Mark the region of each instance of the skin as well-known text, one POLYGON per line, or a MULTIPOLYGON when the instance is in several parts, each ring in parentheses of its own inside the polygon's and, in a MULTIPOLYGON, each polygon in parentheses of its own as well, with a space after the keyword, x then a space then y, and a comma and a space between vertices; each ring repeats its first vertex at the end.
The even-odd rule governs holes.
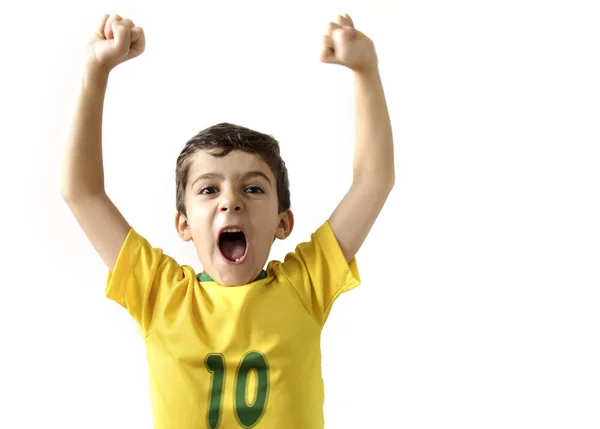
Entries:
POLYGON ((191 159, 185 196, 186 216, 181 213, 176 213, 175 224, 178 233, 183 240, 193 242, 205 272, 221 285, 230 286, 242 285, 252 282, 258 275, 266 264, 274 238, 284 239, 289 236, 293 228, 293 215, 291 209, 278 214, 278 197, 275 177, 268 165, 256 155, 240 151, 233 151, 221 158, 215 157, 205 151, 197 151, 191 159), (229 264, 222 255, 218 244, 219 232, 225 225, 240 225, 245 232, 247 241, 247 256, 241 264, 229 264), (250 174, 256 172, 263 174, 250 174))
MULTIPOLYGON (((61 181, 61 194, 79 224, 109 270, 113 270, 120 251, 131 227, 106 193, 102 154, 102 115, 109 74, 117 66, 142 54, 145 49, 144 30, 129 20, 115 14, 103 16, 89 41, 81 85, 67 142, 61 181)), ((269 188, 265 196, 249 195, 242 191, 241 173, 258 169, 274 180, 268 166, 255 157, 234 153, 220 159, 199 153, 194 159, 190 175, 192 182, 197 175, 213 171, 216 165, 223 174, 218 192, 213 196, 197 195, 192 185, 185 197, 189 215, 176 217, 177 231, 184 240, 193 241, 199 256, 209 274, 222 285, 244 284, 256 277, 266 262, 273 238, 286 239, 293 227, 293 214, 289 211, 278 215, 276 208, 276 190, 269 188), (248 230, 250 247, 247 262, 239 266, 223 265, 215 255, 217 229, 226 223, 242 223, 248 230)), ((395 183, 393 136, 374 45, 371 39, 355 28, 352 19, 346 14, 329 23, 323 39, 320 60, 324 63, 342 66, 353 72, 356 113, 356 135, 352 185, 328 220, 346 260, 351 261, 363 243, 385 203, 395 183)))

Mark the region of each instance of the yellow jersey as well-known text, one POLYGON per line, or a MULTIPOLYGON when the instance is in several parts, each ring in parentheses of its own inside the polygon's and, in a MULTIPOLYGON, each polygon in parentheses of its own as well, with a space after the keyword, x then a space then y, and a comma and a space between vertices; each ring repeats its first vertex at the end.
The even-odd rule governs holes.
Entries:
POLYGON ((361 284, 355 258, 348 264, 327 221, 311 235, 311 240, 300 244, 281 261, 269 261, 265 274, 250 284, 238 286, 223 286, 208 278, 197 275, 189 265, 181 266, 159 248, 154 248, 131 227, 113 270, 108 273, 106 296, 126 309, 135 320, 144 339, 148 362, 153 415, 156 429, 214 429, 245 428, 268 429, 316 429, 324 427, 323 411, 324 389, 321 371, 320 335, 333 303, 340 294, 361 284))

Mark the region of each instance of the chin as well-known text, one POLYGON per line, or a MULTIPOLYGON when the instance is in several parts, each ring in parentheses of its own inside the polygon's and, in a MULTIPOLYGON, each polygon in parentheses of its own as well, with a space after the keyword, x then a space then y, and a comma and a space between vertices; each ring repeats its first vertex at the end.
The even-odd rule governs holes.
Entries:
POLYGON ((243 252, 240 248, 235 258, 231 257, 229 252, 223 250, 220 242, 213 248, 213 263, 212 270, 215 274, 213 278, 216 282, 224 286, 235 286, 244 285, 253 282, 260 272, 263 264, 257 264, 256 253, 256 249, 248 244, 243 235, 243 241, 240 236, 239 241, 243 242, 243 252), (261 265, 261 267, 256 266, 261 265))
POLYGON ((258 274, 254 275, 255 270, 251 261, 247 259, 242 263, 237 263, 233 264, 225 261, 219 257, 218 258, 213 266, 211 271, 216 274, 210 276, 216 281, 216 282, 224 286, 237 286, 251 283, 258 274))
POLYGON ((251 283, 253 279, 252 279, 250 275, 245 275, 241 273, 240 274, 232 273, 227 273, 223 278, 222 282, 216 281, 220 284, 224 286, 239 286, 251 283))

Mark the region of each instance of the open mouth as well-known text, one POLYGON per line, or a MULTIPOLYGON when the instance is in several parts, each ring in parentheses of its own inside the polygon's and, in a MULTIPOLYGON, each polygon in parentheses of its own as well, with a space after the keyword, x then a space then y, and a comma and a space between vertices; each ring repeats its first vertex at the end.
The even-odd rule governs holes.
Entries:
POLYGON ((218 243, 221 253, 226 260, 232 263, 241 263, 245 260, 247 252, 247 241, 244 232, 236 228, 226 228, 219 236, 219 243, 218 243))

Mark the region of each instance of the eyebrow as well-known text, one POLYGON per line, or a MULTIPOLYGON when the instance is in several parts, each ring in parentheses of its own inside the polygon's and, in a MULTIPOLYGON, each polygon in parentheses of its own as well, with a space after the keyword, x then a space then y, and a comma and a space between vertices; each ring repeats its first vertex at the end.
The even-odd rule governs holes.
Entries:
MULTIPOLYGON (((216 173, 205 173, 195 178, 191 185, 193 187, 198 181, 208 179, 219 179, 223 180, 224 176, 220 174, 216 173)), ((267 175, 262 172, 258 171, 249 171, 242 176, 242 180, 243 179, 247 178, 260 177, 264 178, 272 187, 271 181, 267 175)))
POLYGON ((194 186, 198 181, 207 179, 211 179, 216 178, 221 179, 225 178, 221 175, 216 173, 205 173, 207 174, 203 174, 195 178, 191 185, 192 186, 194 186))
POLYGON ((251 171, 244 174, 243 178, 247 178, 260 177, 264 178, 269 184, 270 185, 272 186, 271 180, 269 179, 267 175, 262 172, 258 171, 251 171))

